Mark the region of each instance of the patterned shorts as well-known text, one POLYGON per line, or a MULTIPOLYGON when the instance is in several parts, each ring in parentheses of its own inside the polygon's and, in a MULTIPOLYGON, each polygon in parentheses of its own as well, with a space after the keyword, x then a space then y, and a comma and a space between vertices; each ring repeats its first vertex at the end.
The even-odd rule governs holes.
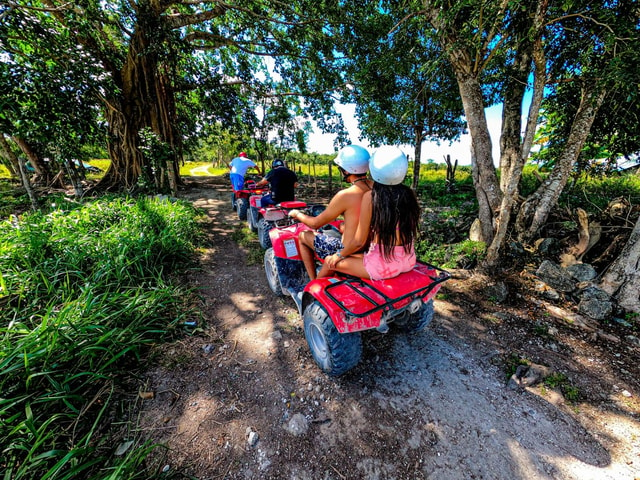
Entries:
POLYGON ((343 245, 340 238, 332 236, 319 233, 315 235, 314 244, 314 248, 317 255, 322 259, 323 259, 330 255, 334 254, 343 248, 343 245))

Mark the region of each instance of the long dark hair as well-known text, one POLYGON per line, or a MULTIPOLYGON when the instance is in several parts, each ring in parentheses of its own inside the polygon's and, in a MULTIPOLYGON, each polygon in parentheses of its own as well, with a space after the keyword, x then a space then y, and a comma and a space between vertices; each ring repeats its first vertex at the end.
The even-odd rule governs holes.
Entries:
POLYGON ((410 252, 419 232, 420 207, 415 192, 407 186, 402 184, 396 185, 386 185, 374 182, 372 190, 372 209, 371 230, 369 236, 370 241, 375 238, 381 247, 384 259, 388 261, 394 258, 393 252, 395 246, 403 246, 406 253, 410 252), (396 245, 396 234, 400 240, 400 245, 396 245))

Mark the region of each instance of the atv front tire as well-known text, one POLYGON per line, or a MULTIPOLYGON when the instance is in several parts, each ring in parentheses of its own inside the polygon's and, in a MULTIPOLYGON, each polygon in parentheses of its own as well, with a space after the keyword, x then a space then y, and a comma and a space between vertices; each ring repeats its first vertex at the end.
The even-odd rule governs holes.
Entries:
POLYGON ((422 304, 418 311, 413 314, 406 314, 396 320, 395 322, 404 333, 417 333, 425 329, 432 320, 434 315, 434 309, 433 298, 427 302, 422 304))
POLYGON ((264 264, 265 272, 268 284, 273 293, 278 296, 285 296, 286 294, 282 287, 280 280, 276 263, 275 256, 273 248, 268 248, 265 253, 264 258, 264 264))
POLYGON ((317 300, 306 307, 303 314, 304 331, 306 339, 314 359, 322 371, 331 376, 339 376, 356 366, 360 360, 362 353, 362 344, 360 332, 340 334, 325 310, 317 300))

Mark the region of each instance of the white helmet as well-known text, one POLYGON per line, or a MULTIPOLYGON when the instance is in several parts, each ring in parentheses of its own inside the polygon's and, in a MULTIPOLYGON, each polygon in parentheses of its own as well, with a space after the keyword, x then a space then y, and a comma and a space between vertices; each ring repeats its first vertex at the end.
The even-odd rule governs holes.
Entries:
POLYGON ((408 167, 408 160, 406 156, 398 147, 390 146, 384 146, 377 149, 371 157, 370 166, 370 173, 373 180, 381 184, 388 185, 394 185, 402 183, 407 173, 408 167))
POLYGON ((369 165, 370 153, 364 148, 357 145, 349 145, 340 150, 334 160, 337 165, 350 174, 365 174, 369 169, 369 165))

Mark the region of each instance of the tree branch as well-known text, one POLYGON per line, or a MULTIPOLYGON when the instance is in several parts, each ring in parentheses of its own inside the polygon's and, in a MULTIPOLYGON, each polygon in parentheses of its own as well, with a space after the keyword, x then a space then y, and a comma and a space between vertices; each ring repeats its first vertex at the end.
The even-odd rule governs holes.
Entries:
POLYGON ((189 15, 182 14, 168 15, 165 16, 168 25, 175 30, 186 26, 198 24, 208 20, 222 16, 227 10, 227 8, 219 5, 211 10, 204 11, 200 13, 189 15))

